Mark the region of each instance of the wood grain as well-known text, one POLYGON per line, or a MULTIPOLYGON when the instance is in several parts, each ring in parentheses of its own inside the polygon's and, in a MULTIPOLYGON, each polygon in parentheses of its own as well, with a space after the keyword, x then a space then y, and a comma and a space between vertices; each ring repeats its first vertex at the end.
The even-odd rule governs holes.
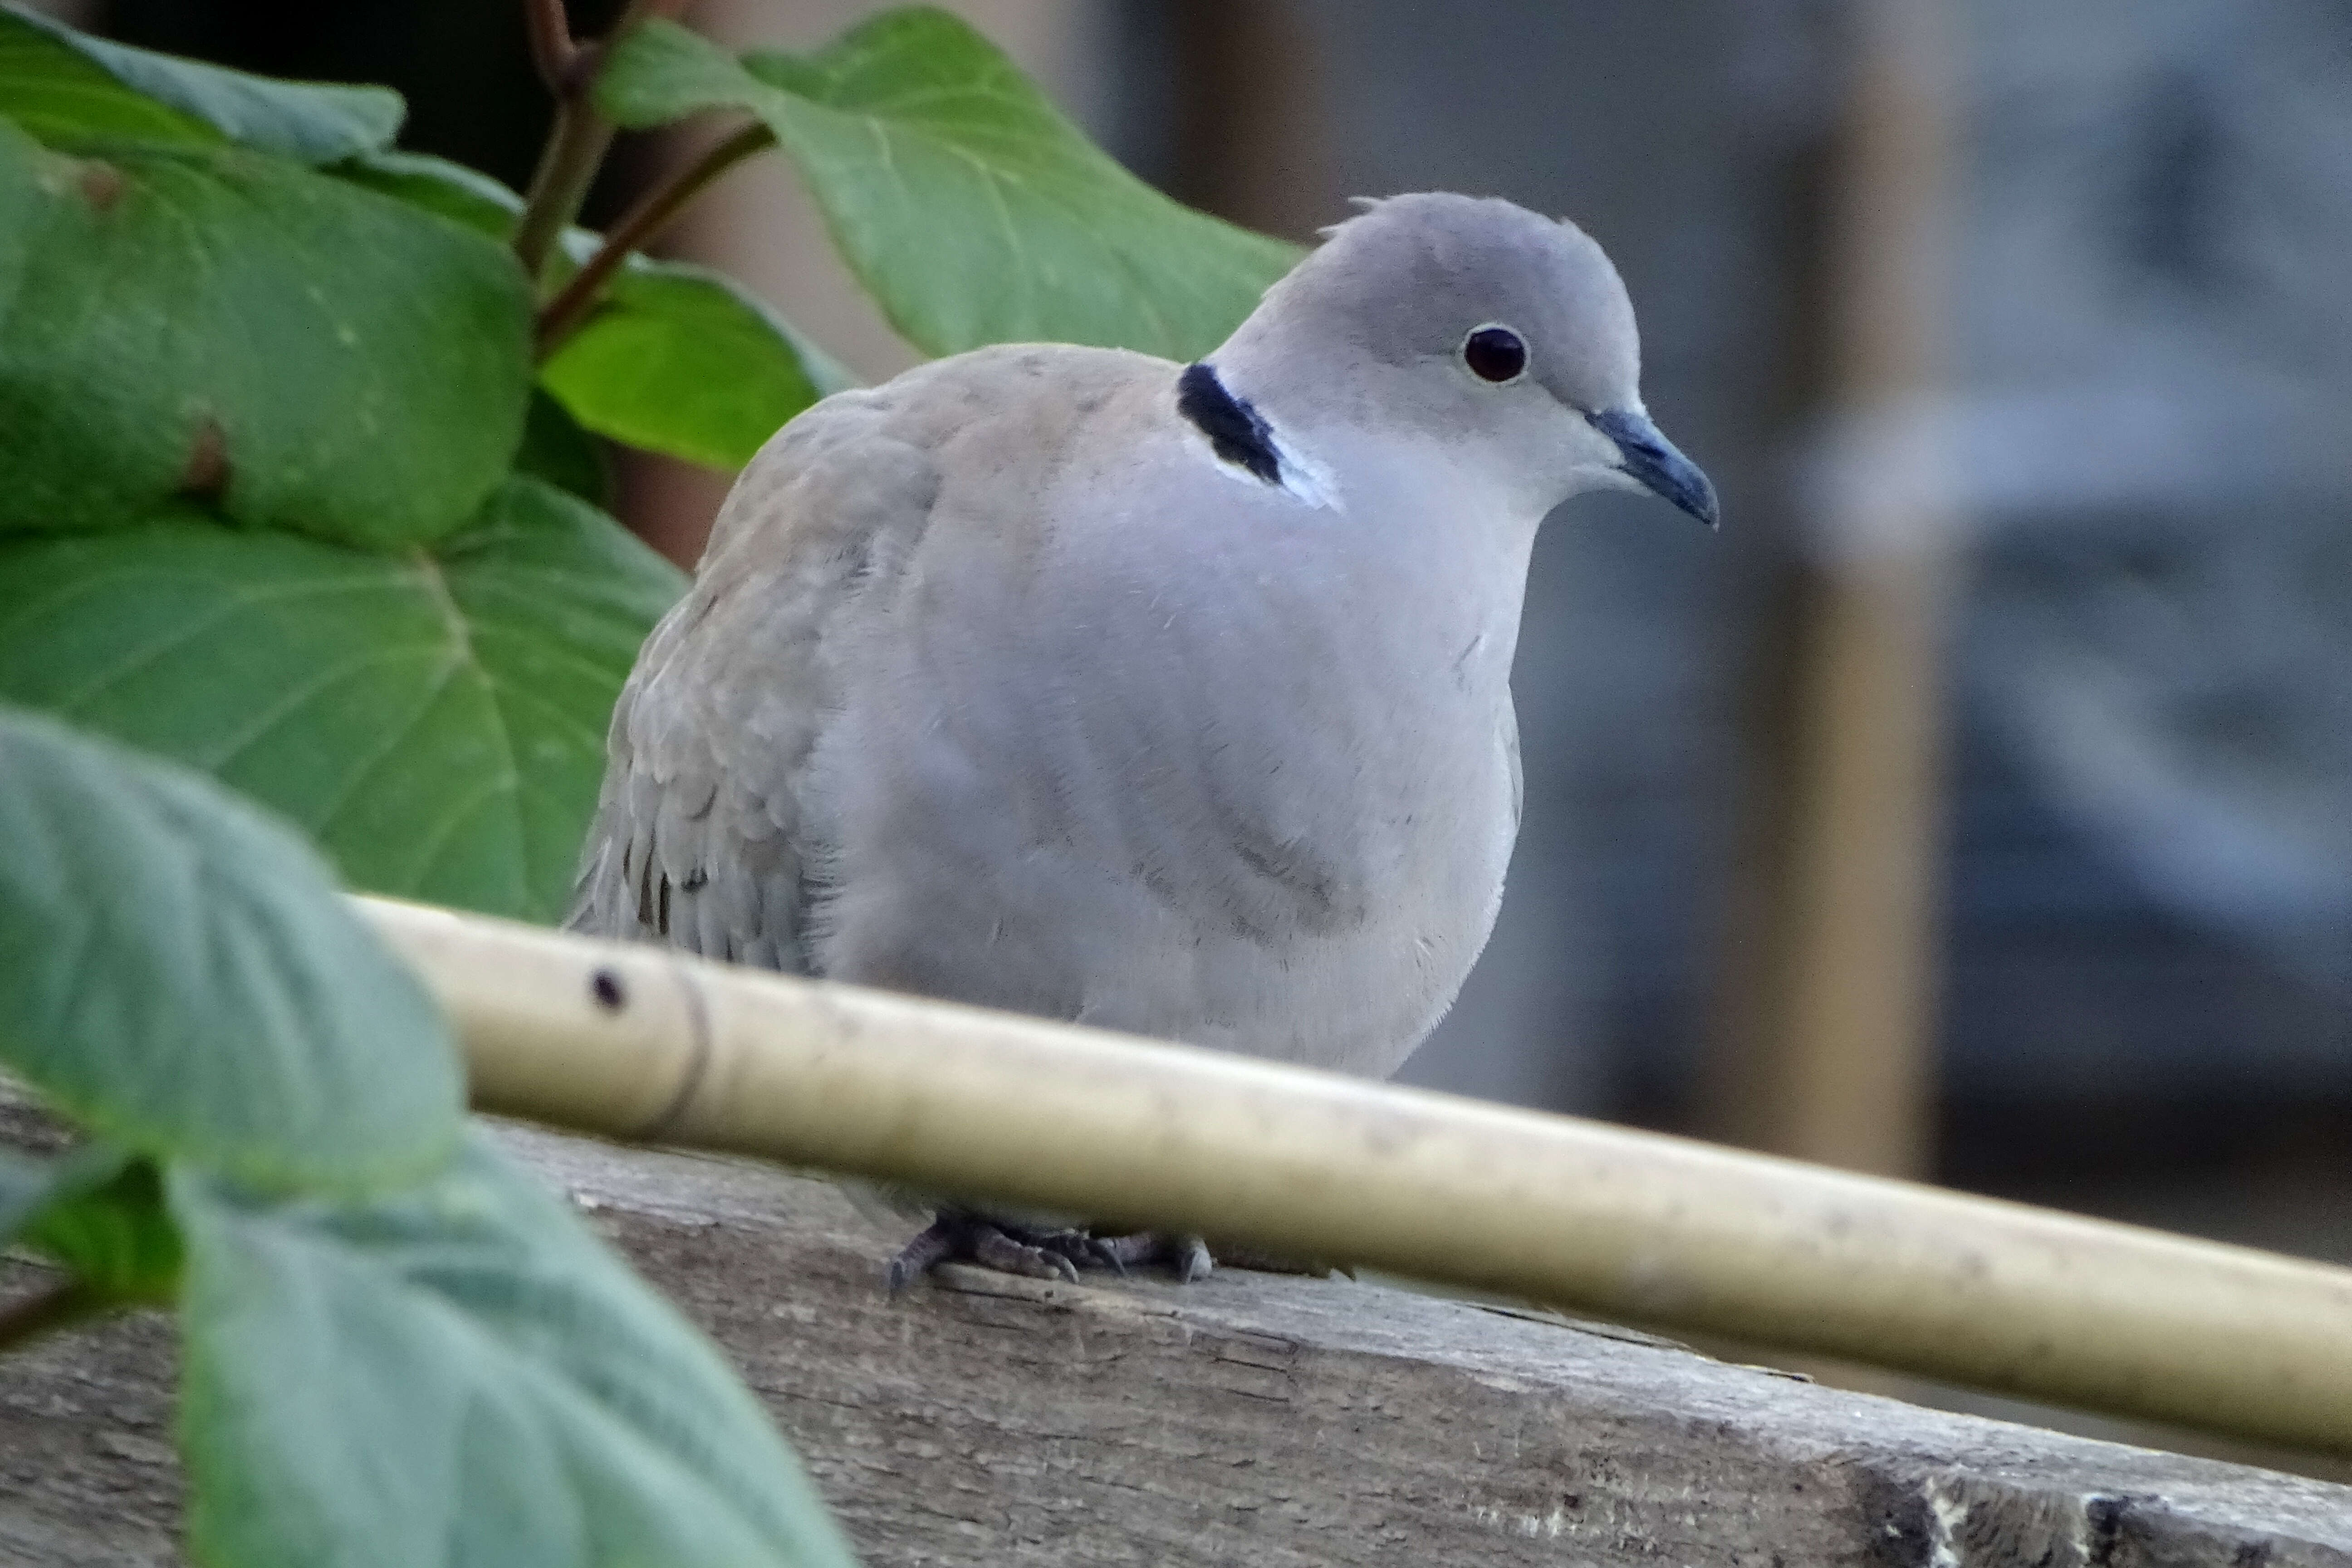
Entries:
MULTIPOLYGON (((1928 1411, 1714 1361, 1634 1331, 1504 1310, 1351 1281, 1225 1270, 1192 1288, 1145 1277, 1069 1287, 953 1268, 895 1303, 879 1291, 880 1267, 899 1238, 872 1227, 831 1185, 730 1159, 628 1151, 517 1129, 512 1141, 726 1349, 801 1452, 870 1568, 943 1564, 1720 1564, 2330 1565, 2352 1568, 2352 1489, 1928 1411)), ((142 1314, 47 1343, 0 1364, 0 1564, 171 1563, 180 1487, 169 1447, 170 1334, 164 1319, 142 1314)), ((29 1140, 22 1112, 0 1112, 0 1139, 29 1140)), ((35 1283, 37 1269, 12 1264, 10 1293, 35 1283)))

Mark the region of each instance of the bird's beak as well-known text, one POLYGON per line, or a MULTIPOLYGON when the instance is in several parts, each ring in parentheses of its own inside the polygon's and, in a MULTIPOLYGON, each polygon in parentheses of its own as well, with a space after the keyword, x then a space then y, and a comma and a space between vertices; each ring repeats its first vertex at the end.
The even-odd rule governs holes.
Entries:
POLYGON ((1636 409, 1605 409, 1589 416, 1591 424, 1614 442, 1621 455, 1620 468, 1628 478, 1713 529, 1718 526, 1718 505, 1716 491, 1705 474, 1665 439, 1647 416, 1636 409))

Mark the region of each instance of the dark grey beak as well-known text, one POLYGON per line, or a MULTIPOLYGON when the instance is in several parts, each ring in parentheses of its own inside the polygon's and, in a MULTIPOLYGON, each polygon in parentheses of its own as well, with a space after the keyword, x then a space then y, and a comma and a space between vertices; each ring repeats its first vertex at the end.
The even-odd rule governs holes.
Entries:
POLYGON ((1645 415, 1631 409, 1605 409, 1588 416, 1591 423, 1615 443, 1621 453, 1621 469, 1640 484, 1712 529, 1719 525, 1718 503, 1714 488, 1704 473, 1667 441, 1645 415))

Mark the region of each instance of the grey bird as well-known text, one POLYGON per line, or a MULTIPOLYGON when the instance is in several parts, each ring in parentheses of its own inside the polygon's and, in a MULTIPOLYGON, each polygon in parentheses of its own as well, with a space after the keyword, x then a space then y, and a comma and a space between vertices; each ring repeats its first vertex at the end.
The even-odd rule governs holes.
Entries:
MULTIPOLYGON (((1389 1076, 1432 1030, 1464 983, 1495 921, 1521 809, 1517 732, 1508 684, 1532 542, 1548 512, 1583 490, 1646 489, 1714 526, 1714 490, 1643 410, 1634 313, 1612 262, 1582 230, 1499 200, 1423 193, 1369 203, 1276 284, 1222 347, 1190 367, 1129 352, 1063 345, 995 346, 921 365, 878 387, 834 395, 790 422, 747 467, 719 513, 690 591, 650 636, 613 714, 607 772, 569 924, 591 933, 653 940, 725 960, 911 992, 1373 1077, 1389 1076)), ((949 1256, 1038 1276, 1160 1256, 1190 1278, 1209 1265, 1197 1238, 1117 1237, 945 1204, 892 1268, 893 1288, 949 1256)))

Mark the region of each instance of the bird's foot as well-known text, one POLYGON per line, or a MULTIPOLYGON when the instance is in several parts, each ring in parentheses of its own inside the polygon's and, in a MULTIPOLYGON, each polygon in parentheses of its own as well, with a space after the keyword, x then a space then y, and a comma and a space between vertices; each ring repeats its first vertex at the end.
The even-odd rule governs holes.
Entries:
POLYGON ((1118 1237, 1091 1239, 1123 1270, 1130 1265, 1160 1263, 1170 1267, 1181 1283, 1192 1283, 1212 1274, 1215 1263, 1203 1239, 1200 1237, 1144 1232, 1118 1237))
POLYGON ((1007 1274, 1076 1283, 1080 1267, 1121 1268, 1101 1245, 1081 1231, 1024 1226, 959 1210, 943 1209, 925 1230, 910 1240, 888 1266, 887 1280, 889 1292, 896 1296, 942 1261, 970 1262, 1007 1274))
POLYGON ((887 1279, 889 1294, 898 1295, 940 1263, 961 1260, 1017 1276, 1077 1282, 1079 1268, 1104 1268, 1124 1275, 1132 1264, 1168 1263, 1184 1283, 1206 1277, 1214 1267, 1204 1243, 1197 1237, 1165 1237, 1149 1233, 1098 1238, 1082 1230, 1024 1226, 958 1210, 941 1210, 929 1226, 908 1242, 888 1266, 887 1279))

